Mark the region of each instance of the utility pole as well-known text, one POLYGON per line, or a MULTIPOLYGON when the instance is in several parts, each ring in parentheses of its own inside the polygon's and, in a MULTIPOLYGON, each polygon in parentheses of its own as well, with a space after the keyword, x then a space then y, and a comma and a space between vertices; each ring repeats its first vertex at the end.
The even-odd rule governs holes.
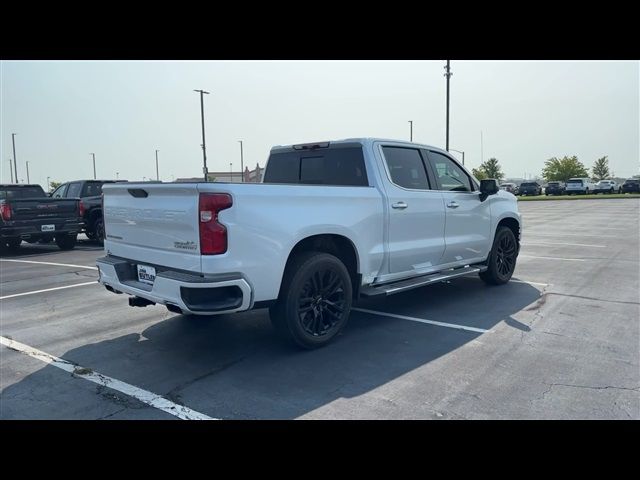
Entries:
POLYGON ((449 116, 450 94, 450 78, 452 74, 450 70, 450 60, 447 60, 447 65, 446 63, 445 69, 446 73, 444 74, 447 80, 446 81, 447 86, 446 87, 446 150, 449 151, 449 116))
POLYGON ((92 155, 93 159, 93 165, 94 181, 96 178, 96 174, 95 157, 95 153, 89 153, 92 155))
POLYGON ((27 179, 27 183, 30 184, 29 169, 29 161, 26 161, 26 167, 27 179))
POLYGON ((455 149, 451 149, 449 150, 459 153, 463 154, 462 155, 462 161, 463 167, 465 164, 465 153, 464 151, 460 151, 455 149))
POLYGON ((410 120, 408 122, 410 125, 410 139, 411 143, 413 141, 412 138, 412 132, 413 122, 414 121, 410 120))
POLYGON ((240 145, 241 163, 241 183, 245 182, 244 181, 244 174, 243 155, 243 141, 241 140, 239 140, 240 145))
POLYGON ((12 160, 11 158, 8 159, 10 167, 11 183, 14 183, 13 171, 13 167, 12 160))
POLYGON ((15 137, 16 133, 12 133, 13 154, 14 158, 13 157, 14 165, 14 173, 15 181, 16 185, 18 183, 17 164, 15 149, 15 137))
POLYGON ((206 155, 205 131, 204 120, 203 94, 209 94, 209 92, 202 90, 193 90, 200 93, 201 105, 201 111, 202 133, 202 138, 203 160, 203 166, 204 182, 208 182, 208 175, 206 155))
POLYGON ((157 179, 159 182, 159 177, 158 160, 158 154, 159 150, 157 149, 155 150, 156 162, 156 173, 157 179))

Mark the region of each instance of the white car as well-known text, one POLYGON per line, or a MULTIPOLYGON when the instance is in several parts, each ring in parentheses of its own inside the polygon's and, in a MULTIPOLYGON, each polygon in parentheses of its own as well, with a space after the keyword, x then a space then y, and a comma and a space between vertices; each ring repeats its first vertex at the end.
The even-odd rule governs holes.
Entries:
POLYGON ((263 183, 112 184, 104 185, 105 257, 98 259, 99 281, 111 292, 129 294, 132 307, 163 303, 171 312, 201 315, 224 314, 269 306, 273 324, 285 338, 306 349, 325 345, 345 327, 353 301, 361 296, 384 296, 468 274, 479 274, 485 283, 506 284, 513 274, 520 245, 521 221, 515 196, 499 190, 496 180, 477 181, 455 158, 439 148, 400 141, 369 138, 273 147, 267 163, 263 183))
POLYGON ((570 195, 573 194, 588 194, 593 192, 595 188, 595 184, 591 180, 590 178, 583 177, 581 178, 570 178, 566 183, 566 194, 570 195))
POLYGON ((616 181, 612 180, 601 180, 597 182, 594 188, 593 193, 598 194, 596 193, 610 194, 617 193, 621 193, 622 190, 620 185, 616 181))

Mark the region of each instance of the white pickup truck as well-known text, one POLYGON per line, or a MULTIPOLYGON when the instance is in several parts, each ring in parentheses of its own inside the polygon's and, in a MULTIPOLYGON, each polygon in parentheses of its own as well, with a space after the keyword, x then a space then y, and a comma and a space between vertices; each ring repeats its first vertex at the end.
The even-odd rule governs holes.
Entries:
POLYGON ((201 315, 224 314, 269 306, 272 323, 285 338, 306 349, 326 345, 345 327, 353 301, 363 296, 387 295, 477 272, 486 283, 501 284, 508 282, 514 271, 520 243, 521 219, 514 195, 499 190, 496 180, 478 181, 446 151, 430 146, 398 141, 368 138, 272 147, 262 183, 139 183, 104 185, 105 257, 98 259, 99 280, 109 291, 129 294, 132 307, 163 303, 171 312, 201 315))

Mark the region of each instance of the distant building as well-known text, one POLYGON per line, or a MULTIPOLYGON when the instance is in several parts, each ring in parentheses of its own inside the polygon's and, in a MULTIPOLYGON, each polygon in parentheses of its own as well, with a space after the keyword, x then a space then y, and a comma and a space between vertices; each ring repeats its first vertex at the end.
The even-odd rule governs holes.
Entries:
MULTIPOLYGON (((208 172, 208 180, 212 182, 239 183, 243 182, 246 183, 259 183, 262 181, 264 172, 264 167, 260 167, 258 163, 252 171, 245 167, 244 176, 244 180, 242 172, 236 171, 237 172, 230 171, 222 172, 208 172)), ((180 178, 176 179, 176 182, 185 183, 201 182, 203 177, 192 177, 190 178, 180 178)))

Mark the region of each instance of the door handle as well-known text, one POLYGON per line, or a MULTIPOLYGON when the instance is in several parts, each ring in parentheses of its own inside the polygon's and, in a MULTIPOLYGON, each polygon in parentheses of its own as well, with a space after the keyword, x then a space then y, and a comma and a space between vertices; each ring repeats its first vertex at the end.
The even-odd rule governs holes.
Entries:
POLYGON ((397 209, 404 209, 408 207, 408 205, 404 202, 400 201, 402 202, 399 202, 392 204, 392 208, 397 209))
POLYGON ((458 208, 459 206, 458 202, 452 201, 446 206, 449 208, 458 208))

